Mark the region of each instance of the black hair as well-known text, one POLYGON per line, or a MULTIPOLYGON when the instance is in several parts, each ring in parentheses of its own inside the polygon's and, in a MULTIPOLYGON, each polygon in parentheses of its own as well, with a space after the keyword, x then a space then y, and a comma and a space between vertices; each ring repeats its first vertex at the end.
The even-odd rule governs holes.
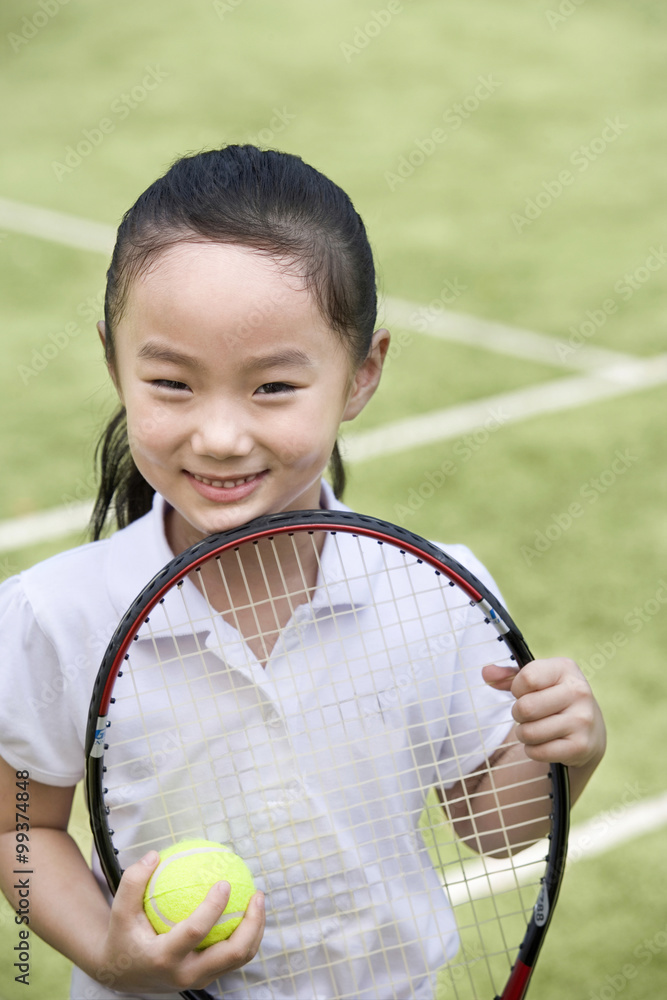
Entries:
MULTIPOLYGON (((110 366, 114 361, 114 331, 124 312, 132 282, 170 248, 180 243, 208 241, 250 247, 297 269, 332 329, 339 335, 356 367, 368 354, 376 322, 377 298, 373 257, 362 220, 344 191, 296 155, 253 147, 232 145, 181 158, 143 193, 122 219, 108 272, 104 310, 106 330, 105 354, 110 366)), ((135 466, 129 447, 125 411, 122 406, 113 416, 98 442, 96 457, 100 466, 100 483, 91 521, 92 537, 99 538, 111 513, 121 528, 149 511, 154 491, 135 466)), ((330 462, 334 493, 340 497, 345 487, 345 470, 336 444, 330 462)))

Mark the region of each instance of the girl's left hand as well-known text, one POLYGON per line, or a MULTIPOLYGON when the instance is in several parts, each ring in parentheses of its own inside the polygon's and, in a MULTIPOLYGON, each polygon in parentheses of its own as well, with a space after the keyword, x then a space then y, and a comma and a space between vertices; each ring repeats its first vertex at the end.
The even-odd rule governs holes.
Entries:
POLYGON ((510 690, 516 700, 512 708, 516 736, 524 746, 526 755, 537 762, 557 762, 574 767, 594 768, 603 756, 606 743, 606 731, 601 711, 586 679, 575 662, 566 658, 551 658, 533 661, 521 669, 488 664, 481 670, 485 682, 497 690, 510 690))

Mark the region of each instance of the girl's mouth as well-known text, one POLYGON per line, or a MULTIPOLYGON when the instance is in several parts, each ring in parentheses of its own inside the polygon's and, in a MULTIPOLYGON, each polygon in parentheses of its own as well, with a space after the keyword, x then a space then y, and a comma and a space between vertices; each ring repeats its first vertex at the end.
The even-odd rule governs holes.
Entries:
POLYGON ((267 474, 268 470, 261 472, 241 477, 216 478, 208 477, 186 471, 186 474, 195 490, 206 499, 216 502, 237 502, 252 494, 267 474))
POLYGON ((206 485, 225 488, 226 489, 233 488, 246 482, 250 482, 256 478, 258 474, 257 473, 243 478, 227 479, 223 480, 211 479, 200 476, 196 474, 192 474, 195 480, 206 485))

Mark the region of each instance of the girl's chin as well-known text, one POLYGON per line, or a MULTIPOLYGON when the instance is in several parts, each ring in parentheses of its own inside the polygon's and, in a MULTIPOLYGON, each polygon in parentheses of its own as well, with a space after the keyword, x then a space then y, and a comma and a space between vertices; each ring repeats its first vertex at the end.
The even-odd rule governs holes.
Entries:
POLYGON ((219 515, 210 519, 202 520, 197 518, 187 519, 177 512, 172 510, 171 526, 167 525, 167 535, 172 549, 174 541, 178 546, 179 552, 195 544, 210 535, 238 527, 251 518, 246 514, 231 509, 224 512, 224 516, 219 515))
POLYGON ((205 522, 198 519, 188 519, 175 509, 171 508, 166 515, 165 531, 170 548, 177 555, 210 535, 235 526, 228 521, 224 524, 218 522, 214 523, 205 522))

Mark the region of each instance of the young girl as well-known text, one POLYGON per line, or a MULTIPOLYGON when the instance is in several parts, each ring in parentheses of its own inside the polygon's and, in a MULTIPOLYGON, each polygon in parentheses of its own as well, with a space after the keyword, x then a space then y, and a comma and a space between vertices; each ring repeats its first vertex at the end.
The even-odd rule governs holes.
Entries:
MULTIPOLYGON (((127 868, 112 902, 95 858, 92 872, 66 831, 75 786, 83 775, 87 709, 100 656, 117 622, 143 585, 173 556, 207 534, 239 526, 262 514, 321 507, 339 509, 345 476, 336 443, 340 425, 361 412, 378 385, 389 341, 387 330, 375 330, 376 296, 373 260, 361 219, 343 191, 294 155, 234 146, 182 159, 142 195, 122 220, 108 276, 104 323, 98 324, 107 362, 121 405, 101 441, 102 477, 93 520, 95 541, 37 566, 0 587, 0 882, 12 905, 17 907, 14 796, 17 771, 30 773, 31 868, 30 928, 74 962, 72 998, 155 997, 221 980, 225 996, 247 996, 238 972, 257 955, 265 931, 264 894, 258 890, 233 936, 201 952, 194 950, 224 910, 230 889, 225 883, 215 885, 197 911, 165 935, 156 935, 143 913, 143 892, 158 861, 154 850, 127 868), (109 538, 101 537, 111 515, 120 530, 109 538), (331 467, 333 490, 321 477, 331 467)), ((604 753, 605 727, 587 682, 572 660, 552 659, 531 663, 519 673, 491 664, 483 670, 489 696, 505 721, 491 756, 508 766, 508 742, 501 735, 511 729, 539 779, 550 760, 569 764, 573 799, 580 793, 604 753)), ((465 549, 455 551, 493 589, 489 576, 465 549)), ((442 794, 453 803, 466 797, 465 779, 442 794)), ((263 949, 270 953, 280 929, 268 924, 263 949)), ((388 996, 379 977, 367 996, 388 996)), ((271 649, 254 649, 259 663, 267 664, 271 649)), ((484 805, 484 788, 475 787, 475 801, 484 805)), ((310 985, 324 997, 337 992, 310 985)))

